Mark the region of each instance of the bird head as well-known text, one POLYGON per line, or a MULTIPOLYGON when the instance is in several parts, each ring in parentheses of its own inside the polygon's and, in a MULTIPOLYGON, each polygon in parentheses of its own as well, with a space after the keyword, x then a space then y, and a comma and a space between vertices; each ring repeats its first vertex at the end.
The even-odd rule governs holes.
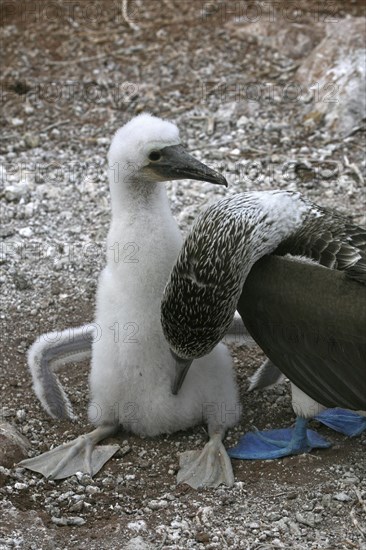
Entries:
POLYGON ((180 141, 179 131, 176 125, 170 122, 162 120, 149 114, 144 113, 134 118, 117 131, 112 141, 108 155, 108 162, 111 186, 115 183, 123 181, 149 183, 185 179, 194 179, 227 186, 226 180, 222 175, 208 167, 187 153, 180 141))

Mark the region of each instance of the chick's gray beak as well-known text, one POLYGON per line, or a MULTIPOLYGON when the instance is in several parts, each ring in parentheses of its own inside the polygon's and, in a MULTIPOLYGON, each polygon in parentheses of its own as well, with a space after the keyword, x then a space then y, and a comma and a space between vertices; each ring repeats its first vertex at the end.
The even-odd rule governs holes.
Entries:
POLYGON ((171 350, 170 351, 175 361, 175 375, 174 380, 172 386, 172 391, 173 395, 177 395, 183 384, 184 380, 193 361, 193 359, 184 359, 178 356, 171 350))
POLYGON ((227 186, 227 182, 224 176, 202 163, 186 152, 182 145, 175 145, 173 146, 168 146, 160 150, 161 156, 160 160, 150 164, 148 168, 161 177, 161 181, 184 179, 191 179, 209 182, 216 184, 227 186))

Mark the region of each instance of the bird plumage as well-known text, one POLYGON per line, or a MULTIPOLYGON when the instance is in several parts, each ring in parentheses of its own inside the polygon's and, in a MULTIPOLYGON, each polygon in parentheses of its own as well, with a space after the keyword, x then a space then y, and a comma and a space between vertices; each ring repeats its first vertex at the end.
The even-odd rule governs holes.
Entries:
POLYGON ((174 352, 181 357, 199 357, 203 355, 223 338, 232 321, 243 285, 252 266, 263 256, 274 252, 279 245, 291 234, 295 233, 307 217, 321 215, 315 206, 297 193, 276 191, 245 193, 221 200, 211 206, 198 218, 181 251, 174 266, 164 293, 162 304, 162 322, 165 334, 174 352))
MULTIPOLYGON (((153 436, 188 428, 203 421, 208 423, 210 436, 220 433, 220 442, 214 443, 218 449, 226 429, 239 420, 239 405, 231 358, 226 348, 220 343, 209 356, 194 363, 187 379, 186 388, 176 397, 171 391, 174 375, 174 360, 163 334, 160 321, 160 304, 165 284, 183 241, 177 225, 171 213, 163 180, 190 178, 226 184, 223 177, 188 155, 180 144, 179 132, 175 124, 144 114, 133 119, 115 134, 108 155, 108 169, 111 194, 112 218, 107 240, 107 263, 100 276, 97 291, 90 380, 89 421, 97 426, 91 439, 93 445, 120 426, 142 436, 153 436), (223 414, 221 408, 224 403, 228 414, 223 414)), ((43 346, 31 349, 29 357, 37 394, 48 412, 52 401, 64 403, 64 410, 70 412, 70 405, 45 356, 52 360, 52 350, 43 346), (48 377, 36 378, 39 374, 48 370, 48 377), (47 378, 48 385, 42 387, 47 378)), ((64 338, 54 352, 54 357, 68 349, 64 338)), ((220 483, 223 479, 202 479, 194 483, 220 483)), ((229 471, 230 484, 232 475, 229 471)))
POLYGON ((96 320, 102 336, 93 343, 90 380, 91 402, 88 416, 93 423, 116 422, 137 434, 152 436, 184 429, 202 421, 202 403, 217 399, 215 384, 204 386, 202 368, 212 380, 215 370, 224 384, 221 397, 225 401, 236 399, 229 365, 230 361, 226 351, 221 345, 211 357, 193 368, 191 383, 195 391, 188 390, 179 398, 171 394, 174 361, 170 353, 159 322, 161 297, 171 269, 182 243, 179 228, 171 213, 166 192, 160 173, 153 178, 153 170, 146 161, 151 151, 180 144, 178 128, 172 123, 141 115, 116 132, 108 156, 113 212, 107 243, 107 264, 100 276, 97 293, 96 320), (135 256, 123 257, 123 250, 128 242, 135 256), (221 377, 219 363, 224 363, 229 378, 221 377), (118 246, 121 254, 117 262, 115 254, 118 246), (115 166, 123 167, 117 176, 115 166), (126 164, 128 168, 127 175, 122 171, 126 164), (99 411, 96 422, 95 410, 99 411))
MULTIPOLYGON (((225 335, 237 309, 242 317, 245 327, 271 360, 298 388, 306 396, 299 405, 298 410, 304 417, 312 416, 321 405, 328 407, 341 406, 356 410, 366 408, 366 343, 364 333, 366 318, 365 254, 364 250, 366 230, 353 226, 339 214, 318 206, 297 193, 275 191, 258 193, 246 193, 221 200, 207 209, 199 218, 183 246, 166 287, 162 303, 162 322, 164 333, 177 357, 188 360, 206 355, 225 335), (301 254, 309 259, 292 257, 278 258, 287 254, 301 254)), ((301 430, 306 426, 300 422, 301 430)))
MULTIPOLYGON (((347 277, 346 273, 321 267, 315 264, 296 262, 274 256, 264 258, 257 263, 248 276, 238 302, 238 309, 248 330, 254 337, 260 347, 291 381, 316 402, 326 407, 341 407, 357 410, 366 408, 366 341, 364 328, 366 324, 366 286, 347 277), (276 285, 272 284, 275 273, 276 285)), ((315 416, 313 410, 303 416, 315 416)), ((295 397, 295 404, 301 400, 295 397)))

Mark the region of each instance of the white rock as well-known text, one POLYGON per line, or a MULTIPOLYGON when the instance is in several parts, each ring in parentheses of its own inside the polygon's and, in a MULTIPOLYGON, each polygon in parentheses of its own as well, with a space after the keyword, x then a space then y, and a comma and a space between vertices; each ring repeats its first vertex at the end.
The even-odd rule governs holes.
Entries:
POLYGON ((28 484, 27 483, 23 483, 17 482, 14 484, 14 488, 17 490, 21 490, 26 489, 28 488, 28 484))
POLYGON ((170 523, 172 529, 176 529, 187 530, 189 529, 189 525, 187 521, 183 520, 182 521, 174 520, 170 523))
POLYGON ((23 409, 19 409, 18 411, 17 409, 16 415, 17 419, 22 421, 23 420, 26 418, 26 411, 23 409))
POLYGON ((208 506, 204 507, 202 507, 198 509, 196 516, 196 520, 198 524, 200 524, 204 525, 209 524, 211 519, 213 519, 214 515, 212 507, 208 506))
POLYGON ((152 547, 145 543, 142 537, 138 536, 130 539, 125 547, 124 546, 125 550, 152 550, 152 547))
POLYGON ((110 139, 105 137, 101 137, 97 139, 97 144, 100 145, 109 145, 110 143, 110 139))
POLYGON ((145 531, 147 528, 146 522, 143 520, 139 520, 137 521, 128 523, 127 525, 128 529, 138 532, 143 531, 145 531))
POLYGON ((20 126, 24 124, 24 120, 16 117, 12 119, 11 120, 11 124, 16 127, 20 126))
POLYGON ((33 231, 30 227, 26 227, 24 228, 20 228, 18 231, 19 235, 22 235, 20 236, 28 238, 31 237, 33 235, 33 231))
POLYGON ((99 487, 90 485, 89 485, 85 487, 85 492, 89 494, 95 494, 100 492, 100 491, 99 487))
POLYGON ((238 127, 244 127, 248 125, 249 119, 245 116, 243 115, 238 119, 237 124, 238 127))
POLYGON ((165 508, 168 506, 168 502, 165 500, 151 500, 148 505, 148 507, 152 510, 156 510, 160 509, 165 508))
POLYGON ((26 218, 30 218, 33 216, 35 209, 35 204, 31 202, 26 205, 25 204, 24 210, 24 214, 26 218))
POLYGON ((308 109, 305 120, 312 121, 316 124, 322 121, 323 116, 328 129, 347 135, 366 115, 366 91, 365 87, 366 65, 364 39, 365 17, 347 17, 342 20, 341 24, 327 23, 325 37, 304 61, 296 73, 296 77, 304 87, 312 91, 314 100, 308 109))
POLYGON ((24 112, 28 115, 33 113, 34 111, 34 109, 30 104, 26 103, 24 107, 24 112))
POLYGON ((340 493, 335 494, 333 498, 338 501, 345 502, 351 500, 351 498, 348 494, 344 492, 340 492, 340 493))
POLYGON ((6 200, 10 202, 17 201, 24 197, 25 197, 28 192, 28 185, 25 183, 19 183, 21 184, 13 185, 8 185, 5 189, 5 196, 6 200))

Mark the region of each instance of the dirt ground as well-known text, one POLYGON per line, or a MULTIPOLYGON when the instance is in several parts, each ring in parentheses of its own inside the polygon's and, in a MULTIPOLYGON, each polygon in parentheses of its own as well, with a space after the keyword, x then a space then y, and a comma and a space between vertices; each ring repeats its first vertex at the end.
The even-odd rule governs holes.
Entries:
MULTIPOLYGON (((36 401, 26 365, 26 350, 41 332, 80 325, 93 319, 96 280, 104 261, 103 247, 109 220, 108 188, 104 167, 106 150, 113 131, 132 115, 146 110, 177 122, 188 148, 213 167, 229 166, 229 180, 234 182, 238 175, 231 166, 245 140, 246 161, 259 162, 264 170, 272 161, 277 167, 264 180, 251 178, 251 173, 235 190, 288 186, 278 175, 277 164, 294 155, 311 157, 318 167, 323 167, 327 145, 334 144, 330 158, 343 166, 336 182, 317 172, 298 173, 292 185, 320 204, 338 208, 356 223, 365 223, 365 135, 363 126, 345 140, 301 125, 303 104, 259 100, 252 108, 234 97, 242 83, 286 83, 296 69, 298 62, 253 38, 241 39, 226 24, 239 16, 249 19, 254 12, 264 18, 270 4, 280 24, 293 16, 298 21, 335 19, 335 25, 347 15, 364 16, 363 2, 196 2, 161 1, 35 2, 2 2, 2 134, 0 142, 0 161, 10 177, 1 184, 2 249, 0 282, 2 289, 0 388, 3 419, 12 423, 30 440, 33 455, 90 430, 86 417, 88 362, 67 368, 60 377, 80 419, 75 424, 52 421, 36 401), (68 244, 98 244, 96 254, 67 257, 65 250, 68 244), (238 131, 230 116, 247 118, 245 136, 238 131), (224 94, 211 91, 224 78, 230 87, 224 94), (65 165, 73 167, 67 178, 57 170, 65 165), (23 247, 21 252, 5 254, 16 243, 23 247), (44 254, 36 256, 30 246, 43 247, 44 254), (358 167, 353 174, 346 168, 351 165, 358 167), (5 191, 9 183, 17 189, 5 191), (90 179, 90 164, 95 177, 90 179), (38 167, 46 165, 47 174, 38 167)), ((334 443, 330 449, 276 461, 234 461, 235 487, 196 491, 175 484, 179 451, 202 447, 207 437, 203 426, 150 440, 123 433, 107 441, 120 444, 121 450, 93 480, 77 477, 54 483, 22 469, 0 469, 0 496, 2 509, 0 548, 49 549, 63 548, 180 549, 241 548, 251 550, 289 549, 366 550, 366 436, 349 439, 313 422, 317 430, 334 443)), ((260 351, 231 345, 243 404, 242 421, 226 437, 227 446, 234 445, 240 435, 252 427, 263 428, 290 425, 294 418, 287 384, 261 393, 247 393, 248 379, 264 358, 260 351)), ((179 186, 168 184, 172 208, 184 233, 203 204, 225 191, 189 183, 179 186)))

